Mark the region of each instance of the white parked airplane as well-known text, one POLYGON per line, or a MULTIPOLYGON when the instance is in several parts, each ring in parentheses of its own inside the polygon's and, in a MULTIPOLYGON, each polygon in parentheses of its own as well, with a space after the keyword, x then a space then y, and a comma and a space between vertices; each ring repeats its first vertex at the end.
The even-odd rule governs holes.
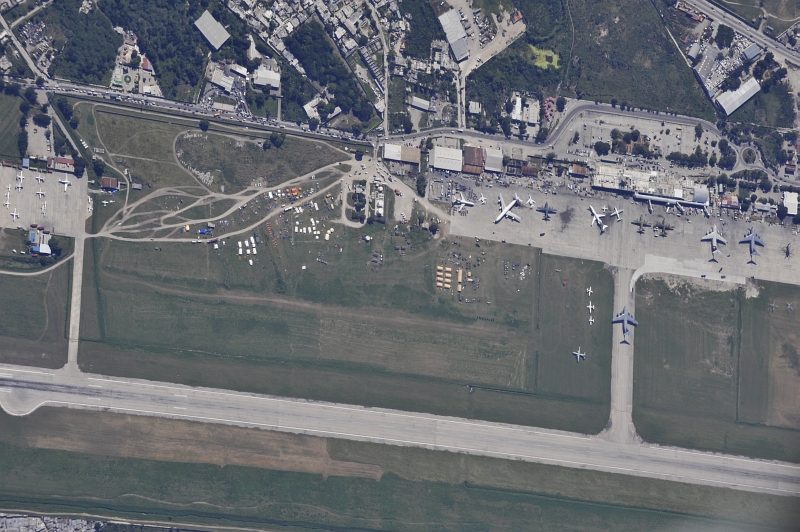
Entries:
POLYGON ((739 243, 745 243, 749 244, 749 249, 751 260, 748 262, 755 264, 753 260, 753 256, 761 256, 756 249, 756 245, 763 247, 765 244, 761 239, 759 235, 755 234, 754 229, 752 226, 750 230, 739 243))
POLYGON ((580 362, 580 360, 585 360, 585 358, 586 354, 580 352, 580 346, 579 349, 576 351, 572 353, 576 358, 576 362, 580 362))
POLYGON ((487 200, 481 192, 481 194, 479 200, 483 206, 484 205, 485 205, 487 200))
POLYGON ((608 209, 608 208, 605 204, 602 208, 603 213, 606 213, 608 209))
POLYGON ((20 215, 17 212, 16 207, 15 210, 11 213, 12 219, 18 219, 20 215))
POLYGON ((21 182, 24 181, 25 178, 21 171, 19 171, 16 176, 16 180, 21 182))
POLYGON ((69 178, 66 178, 62 180, 59 180, 59 183, 64 185, 65 187, 65 192, 67 191, 67 187, 70 186, 71 186, 71 182, 67 179, 69 178))
POLYGON ((474 207, 474 203, 465 199, 463 195, 463 193, 459 192, 460 199, 454 198, 452 203, 454 206, 457 205, 470 207, 474 207))
POLYGON ((15 185, 15 189, 19 191, 23 189, 24 188, 21 182, 15 185))
POLYGON ((46 216, 47 202, 45 201, 42 206, 41 213, 44 216, 46 216))
POLYGON ((587 288, 586 291, 587 295, 591 296, 593 292, 593 291, 591 287, 587 288))
POLYGON ((588 320, 590 325, 594 325, 593 324, 595 320, 590 316, 589 320, 588 320))
POLYGON ((533 200, 531 195, 529 195, 529 198, 526 203, 531 209, 535 206, 536 203, 535 200, 533 200))
POLYGON ((40 188, 40 190, 35 193, 40 197, 40 198, 45 196, 46 193, 40 188))
POLYGON ((38 173, 35 179, 39 182, 41 183, 45 181, 44 177, 43 177, 39 174, 38 173))
POLYGON ((712 261, 716 262, 716 260, 713 255, 719 251, 718 246, 720 243, 724 245, 726 244, 726 240, 719 235, 716 225, 714 225, 712 231, 708 232, 705 236, 701 238, 701 241, 711 241, 712 261))
POLYGON ((587 305, 587 307, 589 310, 590 314, 591 314, 595 307, 590 301, 589 305, 587 305))
POLYGON ((3 205, 8 208, 10 207, 10 203, 7 198, 3 205))
POLYGON ((620 216, 624 211, 624 209, 622 210, 617 209, 615 206, 614 211, 611 215, 612 216, 616 216, 618 222, 621 221, 621 216, 620 216))
POLYGON ((604 232, 607 227, 608 226, 603 224, 601 219, 606 215, 602 214, 599 214, 594 210, 593 206, 590 205, 589 209, 593 218, 592 219, 591 226, 593 226, 596 222, 601 231, 601 233, 604 232))
POLYGON ((499 195, 498 198, 501 213, 495 220, 495 224, 499 223, 502 219, 507 217, 512 220, 517 222, 521 222, 520 218, 511 212, 511 209, 518 203, 519 199, 516 195, 510 202, 510 203, 506 205, 501 195, 499 195))

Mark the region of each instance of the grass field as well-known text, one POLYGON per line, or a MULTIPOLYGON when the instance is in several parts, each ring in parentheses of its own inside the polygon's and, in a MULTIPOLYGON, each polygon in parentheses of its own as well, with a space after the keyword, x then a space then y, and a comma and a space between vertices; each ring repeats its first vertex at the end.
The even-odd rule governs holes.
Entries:
POLYGON ((466 83, 467 99, 482 101, 487 112, 499 115, 500 107, 514 89, 552 96, 559 86, 561 95, 608 102, 613 98, 632 106, 696 116, 710 120, 716 119, 713 108, 663 26, 658 13, 649 3, 643 4, 635 0, 610 0, 605 2, 571 1, 567 12, 566 3, 546 0, 525 0, 516 4, 525 15, 528 28, 525 39, 520 39, 471 74, 466 83), (540 50, 553 50, 559 57, 564 68, 543 69, 530 59, 531 45, 540 50), (573 23, 575 29, 573 46, 573 23))
POLYGON ((158 522, 183 529, 208 526, 293 530, 566 530, 792 530, 800 516, 794 499, 543 465, 399 447, 333 440, 149 418, 45 408, 20 419, 0 413, 0 504, 7 508, 99 515, 137 522, 158 522))
POLYGON ((74 238, 59 236, 55 239, 62 249, 61 257, 35 257, 29 254, 22 255, 18 251, 23 251, 27 248, 29 231, 8 228, 0 230, 0 268, 4 271, 31 272, 49 267, 59 260, 65 260, 73 252, 74 238))
POLYGON ((800 461, 800 405, 796 392, 800 379, 787 358, 781 358, 785 345, 794 346, 798 343, 792 336, 798 320, 792 315, 770 314, 767 304, 771 294, 783 298, 800 295, 796 288, 785 285, 767 285, 758 298, 748 299, 739 291, 716 292, 699 290, 684 283, 671 287, 661 281, 640 280, 637 286, 636 312, 640 325, 637 329, 633 419, 639 433, 646 441, 774 459, 800 461))
POLYGON ((12 96, 0 92, 0 158, 15 163, 20 163, 21 160, 17 142, 20 129, 19 123, 22 116, 19 106, 23 101, 22 97, 12 96))
POLYGON ((100 138, 105 145, 110 154, 124 155, 165 162, 175 162, 173 151, 173 141, 180 132, 188 129, 182 125, 146 120, 105 112, 101 109, 97 109, 94 114, 100 138))
POLYGON ((556 52, 549 50, 543 50, 531 45, 530 48, 534 65, 540 68, 547 68, 551 66, 555 68, 560 68, 560 58, 556 52))
POLYGON ((788 83, 784 82, 777 85, 773 85, 768 92, 761 91, 745 104, 734 112, 727 120, 733 122, 739 122, 773 127, 792 128, 794 123, 796 115, 793 102, 792 87, 788 83))
POLYGON ((752 25, 757 26, 763 9, 767 16, 767 24, 773 28, 775 36, 779 35, 800 19, 800 8, 795 0, 738 0, 734 1, 720 0, 714 0, 716 4, 723 6, 727 9, 735 13, 752 25))
MULTIPOLYGON (((336 225, 329 243, 291 230, 292 225, 275 218, 271 231, 264 223, 256 228, 262 242, 252 267, 237 259, 235 236, 217 253, 208 246, 163 245, 164 252, 145 251, 140 245, 94 240, 87 248, 80 364, 92 371, 328 400, 530 424, 593 433, 603 429, 609 414, 610 335, 589 327, 584 315, 575 313, 587 285, 595 288, 600 320, 611 317, 612 279, 598 264, 540 255, 537 249, 486 243, 478 250, 468 239, 434 240, 425 232, 400 228, 406 236, 396 236, 379 224, 355 230, 336 225), (477 282, 465 285, 462 304, 454 292, 435 289, 435 265, 470 267, 477 282), (541 262, 548 271, 559 268, 570 280, 566 288, 546 277, 535 276, 541 262), (590 353, 587 362, 577 366, 570 353, 580 345, 590 353), (362 234, 372 234, 372 243, 363 243, 362 234), (395 246, 407 247, 403 257, 395 246), (522 280, 521 268, 530 263, 522 280)), ((315 218, 325 224, 326 213, 314 211, 315 218)))
POLYGON ((287 136, 281 147, 264 150, 261 144, 245 138, 212 134, 180 136, 176 145, 176 149, 183 164, 202 172, 209 172, 213 177, 212 189, 223 187, 226 192, 236 192, 256 181, 260 181, 269 186, 273 186, 321 167, 351 158, 345 153, 337 150, 324 143, 305 140, 294 136, 287 136))
POLYGON ((14 277, 6 275, 0 275, 0 334, 0 363, 16 364, 55 368, 62 367, 67 361, 67 351, 66 324, 72 261, 44 274, 30 277, 14 277))

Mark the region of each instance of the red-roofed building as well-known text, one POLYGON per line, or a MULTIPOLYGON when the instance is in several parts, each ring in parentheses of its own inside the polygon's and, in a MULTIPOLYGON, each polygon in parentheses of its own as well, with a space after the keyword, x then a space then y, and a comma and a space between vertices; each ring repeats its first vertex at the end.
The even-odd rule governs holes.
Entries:
POLYGON ((116 178, 106 177, 101 177, 101 188, 108 191, 114 191, 118 190, 118 181, 116 178))
POLYGON ((47 165, 48 169, 67 172, 74 172, 74 161, 72 158, 64 157, 58 157, 52 158, 52 157, 47 159, 47 165))
POLYGON ((519 21, 523 19, 523 16, 520 10, 517 11, 511 15, 511 20, 512 24, 514 24, 519 21))
POLYGON ((146 56, 142 56, 141 67, 141 69, 147 71, 151 71, 152 69, 151 65, 147 57, 146 56))

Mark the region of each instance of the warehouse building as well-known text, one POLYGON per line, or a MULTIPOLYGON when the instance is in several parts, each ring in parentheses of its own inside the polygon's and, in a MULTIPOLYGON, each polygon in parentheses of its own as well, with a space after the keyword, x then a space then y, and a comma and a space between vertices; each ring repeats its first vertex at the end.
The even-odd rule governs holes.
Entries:
POLYGON ((225 42, 230 38, 230 35, 220 23, 214 19, 207 9, 195 23, 196 27, 203 35, 215 51, 220 49, 225 42))
POLYGON ((409 96, 409 103, 411 107, 418 109, 425 112, 429 112, 431 107, 431 102, 422 98, 415 96, 409 96))
POLYGON ((419 148, 415 148, 398 144, 385 144, 384 147, 383 159, 390 162, 389 168, 392 173, 399 175, 406 175, 420 172, 419 168, 421 157, 421 152, 419 148))
POLYGON ((486 148, 484 151, 484 157, 485 161, 484 166, 484 170, 488 172, 503 173, 503 157, 502 150, 497 148, 486 148))
POLYGON ((790 192, 783 192, 783 204, 787 207, 788 211, 788 215, 792 216, 796 216, 798 213, 798 193, 790 192))
POLYGON ((280 86, 280 73, 273 70, 269 69, 264 66, 259 66, 253 74, 253 84, 258 87, 263 87, 268 86, 277 90, 280 86))
POLYGON ((448 43, 457 62, 463 61, 469 57, 469 51, 467 43, 467 37, 466 32, 461 22, 458 10, 452 9, 439 16, 439 20, 445 33, 448 43))
POLYGON ((463 157, 462 172, 466 174, 480 175, 483 171, 484 167, 484 154, 483 149, 478 147, 466 146, 464 148, 463 157))
POLYGON ((762 52, 762 50, 756 43, 752 44, 742 52, 742 58, 744 62, 752 61, 758 57, 762 52))
POLYGON ((444 170, 448 171, 461 172, 463 164, 462 159, 462 153, 460 149, 442 147, 440 146, 435 146, 431 151, 429 166, 438 170, 444 170))
POLYGON ((760 86, 757 80, 753 76, 745 82, 735 91, 728 91, 717 97, 716 102, 721 109, 729 116, 748 101, 760 91, 760 86))

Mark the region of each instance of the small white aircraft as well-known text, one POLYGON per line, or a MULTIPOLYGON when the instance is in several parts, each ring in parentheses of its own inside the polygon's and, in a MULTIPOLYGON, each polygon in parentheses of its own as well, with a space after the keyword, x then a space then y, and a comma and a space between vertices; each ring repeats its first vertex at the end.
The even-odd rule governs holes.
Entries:
POLYGON ((593 226, 596 222, 601 231, 602 234, 608 226, 603 224, 601 219, 606 215, 602 214, 598 214, 594 209, 593 206, 590 205, 589 209, 593 218, 592 219, 591 226, 593 226))
POLYGON ((15 185, 15 188, 19 191, 23 189, 24 188, 21 182, 15 185))
POLYGON ((622 210, 617 209, 615 206, 614 211, 611 215, 612 216, 616 216, 618 222, 621 221, 621 216, 620 216, 624 211, 624 209, 622 210))
POLYGON ((580 352, 580 346, 579 349, 576 351, 572 353, 576 358, 576 363, 579 362, 581 361, 579 360, 585 360, 585 358, 586 354, 580 352))
POLYGON ((12 219, 18 219, 20 215, 17 212, 16 207, 15 210, 11 213, 12 219))
POLYGON ((526 203, 531 209, 535 206, 536 203, 535 200, 533 200, 531 195, 529 195, 529 198, 526 203))
POLYGON ((35 193, 40 197, 40 198, 45 196, 45 192, 40 188, 40 190, 35 193))
POLYGON ((44 217, 46 214, 47 204, 46 200, 42 205, 41 213, 44 217))
POLYGON ((589 320, 588 320, 590 325, 594 325, 593 324, 595 320, 590 316, 589 320))
POLYGON ((485 205, 487 200, 481 192, 481 194, 479 200, 483 206, 484 205, 485 205))
POLYGON ((64 185, 65 187, 65 192, 67 191, 67 187, 70 186, 71 186, 71 182, 66 178, 62 180, 59 180, 59 183, 64 185))
POLYGON ((591 287, 587 288, 586 291, 587 295, 591 296, 593 292, 593 291, 591 287))
POLYGON ((608 209, 608 208, 605 204, 602 208, 603 213, 606 213, 608 209))
POLYGON ((4 206, 8 208, 10 207, 10 203, 7 198, 7 200, 3 203, 4 206))
POLYGON ((19 171, 16 176, 16 180, 21 182, 24 181, 25 178, 21 171, 19 171))
POLYGON ((595 307, 590 301, 589 305, 587 305, 587 307, 589 310, 590 314, 591 314, 595 307))
POLYGON ((35 179, 36 179, 36 181, 41 183, 45 181, 44 177, 43 177, 39 174, 38 173, 35 179))

